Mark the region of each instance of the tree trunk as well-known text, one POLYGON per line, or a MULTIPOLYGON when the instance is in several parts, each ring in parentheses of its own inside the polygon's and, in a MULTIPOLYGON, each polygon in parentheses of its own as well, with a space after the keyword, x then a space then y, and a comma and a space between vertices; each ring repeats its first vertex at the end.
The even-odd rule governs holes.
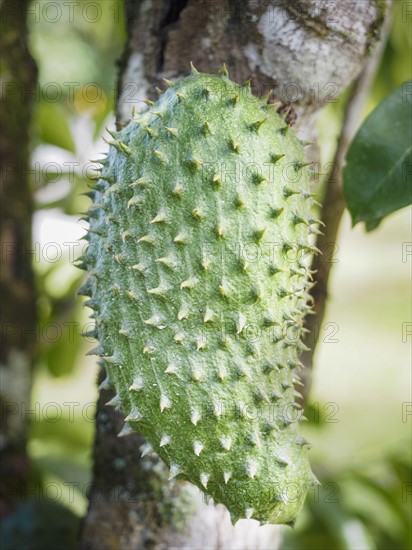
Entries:
MULTIPOLYGON (((326 103, 336 98, 359 74, 366 59, 378 38, 385 12, 386 3, 375 0, 343 0, 339 2, 319 2, 311 0, 281 0, 246 2, 230 0, 223 2, 187 0, 156 0, 140 2, 126 1, 128 43, 121 65, 117 111, 119 125, 129 120, 133 106, 140 110, 144 98, 156 98, 155 86, 162 87, 162 76, 172 80, 190 74, 190 60, 200 72, 214 72, 225 62, 232 79, 239 82, 252 78, 252 89, 258 95, 268 94, 272 89, 273 99, 281 102, 280 110, 288 111, 287 120, 295 126, 301 138, 315 139, 314 120, 319 109, 326 103), (131 102, 132 92, 138 85, 138 97, 131 102)), ((89 509, 81 530, 81 549, 137 549, 206 548, 210 549, 279 548, 281 531, 278 526, 259 526, 255 520, 241 520, 233 528, 226 508, 203 502, 199 491, 188 483, 168 484, 163 464, 156 458, 140 455, 145 443, 138 434, 122 438, 116 437, 124 422, 118 414, 103 406, 112 397, 108 391, 102 389, 97 408, 93 479, 89 509)))
POLYGON ((30 474, 30 466, 26 450, 27 424, 24 407, 29 408, 36 325, 36 296, 32 266, 32 246, 31 231, 33 204, 29 178, 29 134, 33 97, 37 73, 35 64, 27 49, 26 9, 29 0, 3 0, 0 14, 2 30, 2 73, 2 94, 0 114, 2 131, 0 141, 2 196, 1 221, 1 254, 2 336, 0 352, 0 454, 1 461, 0 518, 4 518, 13 512, 24 499, 30 474))

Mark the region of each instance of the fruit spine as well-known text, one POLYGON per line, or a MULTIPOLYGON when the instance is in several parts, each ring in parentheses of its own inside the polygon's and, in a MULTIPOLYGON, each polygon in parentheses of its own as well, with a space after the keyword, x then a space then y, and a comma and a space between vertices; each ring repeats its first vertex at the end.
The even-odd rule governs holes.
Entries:
POLYGON ((126 416, 121 436, 138 430, 148 441, 144 452, 154 450, 168 465, 171 477, 190 481, 229 509, 233 521, 247 517, 266 523, 292 523, 302 505, 308 488, 316 481, 307 462, 307 443, 299 434, 300 407, 295 401, 298 391, 303 318, 310 309, 308 292, 311 275, 303 256, 316 252, 309 239, 316 230, 310 211, 313 201, 309 188, 309 171, 303 160, 303 146, 271 105, 253 96, 248 83, 240 86, 230 80, 225 69, 219 75, 199 74, 194 68, 191 75, 174 84, 168 81, 168 89, 141 114, 136 114, 122 131, 115 132, 94 189, 90 193, 93 202, 87 214, 89 246, 79 265, 90 272, 80 294, 86 295, 96 323, 94 334, 100 344, 91 352, 100 356, 108 374, 103 386, 115 388, 116 396, 108 403, 122 410, 126 416))

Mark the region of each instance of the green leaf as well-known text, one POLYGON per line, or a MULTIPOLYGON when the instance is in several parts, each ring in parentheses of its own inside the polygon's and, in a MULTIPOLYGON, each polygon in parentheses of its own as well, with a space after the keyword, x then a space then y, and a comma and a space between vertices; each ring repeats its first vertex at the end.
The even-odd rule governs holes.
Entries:
POLYGON ((384 217, 393 212, 412 203, 412 131, 411 116, 412 106, 411 81, 405 83, 384 99, 365 121, 352 142, 346 158, 347 164, 344 173, 344 194, 347 206, 352 216, 353 225, 359 222, 365 222, 367 231, 375 229, 384 217))

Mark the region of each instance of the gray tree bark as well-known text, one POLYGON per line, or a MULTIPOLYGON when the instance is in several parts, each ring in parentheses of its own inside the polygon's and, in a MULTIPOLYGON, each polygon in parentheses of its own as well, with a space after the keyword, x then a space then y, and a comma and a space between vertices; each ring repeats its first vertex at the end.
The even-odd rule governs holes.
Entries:
MULTIPOLYGON (((134 106, 140 109, 144 98, 156 98, 155 86, 163 87, 162 78, 176 79, 190 73, 190 60, 201 72, 215 72, 225 62, 233 80, 240 82, 252 78, 252 88, 258 96, 272 92, 272 101, 280 101, 279 110, 287 112, 287 121, 294 125, 301 138, 315 139, 315 116, 325 104, 334 99, 360 74, 366 60, 377 42, 389 0, 346 0, 321 2, 314 0, 279 0, 246 2, 242 1, 150 0, 138 2, 130 0, 126 2, 128 42, 121 64, 117 117, 119 125, 126 122, 131 116, 130 90, 137 84, 140 92, 134 106)), ((80 545, 82 549, 201 549, 279 548, 281 531, 278 526, 259 526, 255 520, 241 520, 233 527, 224 506, 204 503, 197 489, 186 483, 168 484, 163 466, 156 457, 140 456, 145 441, 137 434, 122 438, 116 437, 124 422, 119 415, 103 406, 111 397, 110 392, 102 389, 97 408, 93 480, 88 513, 83 522, 80 545)))

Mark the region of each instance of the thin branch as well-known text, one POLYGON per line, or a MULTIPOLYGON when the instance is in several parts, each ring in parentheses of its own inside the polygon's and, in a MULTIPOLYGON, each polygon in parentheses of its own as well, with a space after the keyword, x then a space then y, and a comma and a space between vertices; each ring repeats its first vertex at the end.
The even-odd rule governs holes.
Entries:
POLYGON ((382 27, 380 40, 371 56, 367 60, 361 73, 354 84, 352 92, 347 104, 343 124, 331 170, 326 185, 321 216, 321 220, 325 226, 323 230, 324 234, 320 235, 317 241, 317 247, 321 250, 322 254, 315 257, 312 268, 316 273, 315 279, 316 283, 311 293, 315 301, 314 315, 307 319, 307 327, 310 331, 305 342, 310 349, 302 354, 302 361, 306 368, 302 371, 301 375, 304 386, 302 392, 306 401, 310 392, 311 386, 314 357, 327 305, 329 279, 334 262, 334 256, 337 251, 336 243, 340 224, 345 208, 345 203, 342 190, 344 162, 349 146, 356 133, 365 103, 381 61, 389 34, 391 26, 391 5, 389 5, 388 12, 382 27))

